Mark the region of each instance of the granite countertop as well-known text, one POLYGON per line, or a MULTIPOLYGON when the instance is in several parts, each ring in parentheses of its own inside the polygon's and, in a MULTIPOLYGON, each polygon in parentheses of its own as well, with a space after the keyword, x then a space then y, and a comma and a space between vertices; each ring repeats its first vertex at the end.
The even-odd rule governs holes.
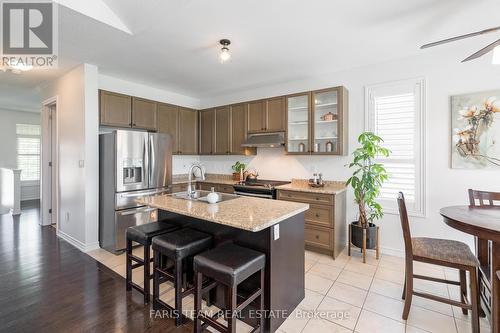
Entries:
MULTIPOLYGON (((207 174, 205 178, 205 180, 201 180, 193 178, 193 183, 211 183, 229 185, 233 185, 237 183, 238 182, 232 179, 232 175, 218 174, 207 174)), ((174 175, 173 178, 172 184, 183 184, 188 182, 188 176, 187 174, 185 175, 174 175)))
POLYGON ((302 179, 292 179, 292 183, 278 186, 277 185, 276 189, 281 190, 285 190, 303 192, 317 193, 328 194, 338 194, 346 191, 345 182, 335 181, 325 181, 325 187, 319 187, 315 188, 308 185, 308 180, 302 179))
POLYGON ((309 209, 308 204, 240 196, 234 199, 225 201, 215 204, 210 204, 203 202, 175 198, 169 195, 163 195, 159 196, 150 196, 139 199, 138 202, 155 208, 212 222, 254 232, 260 231, 309 209))

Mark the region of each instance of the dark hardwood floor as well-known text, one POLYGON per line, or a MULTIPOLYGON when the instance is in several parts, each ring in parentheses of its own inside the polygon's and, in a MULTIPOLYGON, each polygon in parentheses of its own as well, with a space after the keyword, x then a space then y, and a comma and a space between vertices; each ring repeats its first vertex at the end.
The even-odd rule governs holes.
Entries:
POLYGON ((176 328, 172 319, 150 319, 150 306, 144 306, 142 302, 143 298, 137 292, 127 293, 125 289, 125 279, 64 241, 57 238, 54 227, 42 227, 38 225, 39 208, 35 205, 24 206, 22 216, 14 218, 9 214, 0 215, 0 332, 192 332, 192 323, 176 328))

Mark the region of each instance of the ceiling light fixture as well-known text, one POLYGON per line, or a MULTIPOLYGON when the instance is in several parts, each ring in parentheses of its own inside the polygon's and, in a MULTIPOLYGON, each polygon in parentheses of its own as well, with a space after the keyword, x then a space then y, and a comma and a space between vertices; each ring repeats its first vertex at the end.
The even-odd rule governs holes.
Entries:
POLYGON ((231 57, 228 46, 231 44, 230 40, 226 39, 222 39, 221 38, 220 43, 223 47, 221 48, 221 52, 219 56, 221 64, 222 63, 224 63, 230 59, 231 57))
POLYGON ((496 65, 500 65, 500 45, 494 48, 493 53, 492 64, 496 65))

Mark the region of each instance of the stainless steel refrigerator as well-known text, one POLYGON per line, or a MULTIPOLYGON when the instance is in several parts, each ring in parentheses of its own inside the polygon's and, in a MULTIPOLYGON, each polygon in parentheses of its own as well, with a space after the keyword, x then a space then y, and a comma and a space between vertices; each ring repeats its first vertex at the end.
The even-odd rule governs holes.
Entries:
POLYGON ((126 248, 125 234, 126 229, 131 226, 157 221, 157 210, 141 205, 136 202, 139 197, 147 195, 160 195, 168 192, 172 182, 172 139, 170 135, 128 130, 117 130, 99 135, 100 192, 99 205, 99 241, 101 247, 116 254, 126 248))

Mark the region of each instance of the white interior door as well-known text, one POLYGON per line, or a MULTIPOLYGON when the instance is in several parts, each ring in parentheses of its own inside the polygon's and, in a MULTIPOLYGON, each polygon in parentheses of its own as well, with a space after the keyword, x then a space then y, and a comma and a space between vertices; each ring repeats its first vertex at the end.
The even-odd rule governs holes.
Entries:
POLYGON ((40 215, 41 216, 40 225, 49 225, 57 223, 57 138, 57 108, 56 103, 53 102, 44 106, 42 114, 42 156, 41 160, 42 168, 41 193, 41 207, 42 211, 40 215))

